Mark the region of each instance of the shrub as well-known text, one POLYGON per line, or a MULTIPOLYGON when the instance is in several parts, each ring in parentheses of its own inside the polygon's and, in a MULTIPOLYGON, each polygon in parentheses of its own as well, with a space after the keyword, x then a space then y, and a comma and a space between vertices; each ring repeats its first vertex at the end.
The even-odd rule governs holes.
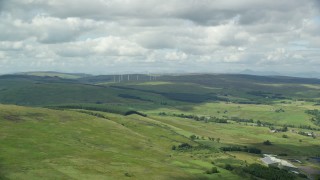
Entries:
MULTIPOLYGON (((246 152, 256 154, 261 154, 261 150, 257 148, 251 147, 249 149, 248 147, 246 152)), ((247 149, 245 149, 245 150, 246 150, 247 149)))
POLYGON ((288 138, 288 136, 284 134, 284 135, 281 136, 284 138, 288 138))
POLYGON ((253 147, 246 147, 242 148, 237 146, 232 146, 228 147, 221 147, 220 149, 223 151, 239 151, 251 153, 256 154, 261 154, 261 150, 257 148, 253 147))
POLYGON ((161 116, 165 116, 168 115, 164 112, 160 112, 159 115, 161 116))
POLYGON ((272 145, 272 143, 268 140, 267 140, 262 143, 265 145, 272 145))
POLYGON ((127 172, 123 174, 127 177, 132 177, 133 175, 127 172))
POLYGON ((192 140, 194 140, 198 137, 195 135, 191 135, 190 138, 192 140))
POLYGON ((211 172, 214 173, 219 173, 218 169, 216 167, 212 167, 211 172))
POLYGON ((226 170, 232 171, 234 169, 230 164, 226 164, 225 167, 226 170))
POLYGON ((207 174, 212 174, 219 173, 218 169, 216 167, 212 167, 211 169, 206 171, 207 174))
POLYGON ((180 150, 186 150, 191 149, 194 147, 187 143, 183 143, 179 145, 177 149, 180 150))
POLYGON ((283 126, 285 127, 282 127, 281 131, 283 132, 287 132, 288 131, 288 127, 287 126, 283 126))
POLYGON ((285 153, 282 153, 278 154, 278 156, 287 156, 289 155, 285 153))

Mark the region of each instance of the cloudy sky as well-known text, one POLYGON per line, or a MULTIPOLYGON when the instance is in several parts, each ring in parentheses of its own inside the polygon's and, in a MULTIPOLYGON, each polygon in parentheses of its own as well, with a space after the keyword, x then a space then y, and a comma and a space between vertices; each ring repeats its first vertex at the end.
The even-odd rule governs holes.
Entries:
POLYGON ((320 0, 171 0, 166 2, 159 0, 0 0, 0 73, 35 71, 41 70, 45 71, 82 72, 98 74, 104 74, 122 72, 235 72, 247 69, 252 69, 262 71, 277 71, 292 72, 319 71, 320 67, 320 0))

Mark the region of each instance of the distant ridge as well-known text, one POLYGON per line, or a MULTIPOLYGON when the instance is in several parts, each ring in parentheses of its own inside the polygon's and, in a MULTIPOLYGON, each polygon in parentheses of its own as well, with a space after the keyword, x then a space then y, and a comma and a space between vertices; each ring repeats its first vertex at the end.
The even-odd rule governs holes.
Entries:
POLYGON ((15 75, 24 75, 39 76, 43 77, 45 76, 54 77, 58 77, 68 79, 75 79, 88 77, 92 76, 92 75, 84 73, 67 73, 51 71, 34 71, 30 72, 27 72, 15 73, 15 75))
POLYGON ((241 74, 253 75, 264 76, 278 76, 283 75, 279 73, 274 71, 256 71, 248 69, 246 69, 238 73, 241 74))
POLYGON ((255 75, 260 76, 287 76, 291 77, 306 78, 315 78, 320 79, 320 73, 318 72, 313 71, 309 72, 290 73, 281 73, 274 71, 255 71, 250 69, 246 69, 244 70, 239 72, 239 74, 255 75))
MULTIPOLYGON (((257 71, 249 69, 245 69, 245 70, 239 72, 227 73, 229 72, 223 73, 212 73, 206 72, 200 73, 202 72, 194 73, 177 73, 179 72, 173 73, 154 73, 161 76, 165 76, 169 75, 174 76, 198 75, 219 75, 217 74, 226 75, 242 75, 263 76, 272 76, 298 78, 303 78, 320 79, 320 73, 313 71, 308 72, 290 73, 281 73, 274 71, 257 71)), ((93 75, 85 73, 68 73, 52 71, 32 71, 28 72, 22 72, 11 74, 12 75, 26 75, 33 76, 46 77, 44 76, 51 77, 58 77, 66 79, 84 79, 88 78, 89 79, 93 78, 95 79, 99 78, 103 79, 106 77, 111 78, 111 76, 118 75, 136 75, 138 74, 143 76, 144 75, 148 76, 148 73, 124 73, 114 74, 116 73, 109 74, 93 75)), ((11 75, 9 74, 1 74, 4 75, 11 75)))

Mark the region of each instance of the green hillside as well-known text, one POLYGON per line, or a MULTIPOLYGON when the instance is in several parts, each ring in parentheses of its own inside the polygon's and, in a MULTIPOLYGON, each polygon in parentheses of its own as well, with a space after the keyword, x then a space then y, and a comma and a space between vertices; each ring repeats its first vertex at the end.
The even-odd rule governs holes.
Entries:
MULTIPOLYGON (((172 145, 185 142, 192 144, 196 144, 183 135, 176 132, 174 128, 157 121, 137 116, 124 117, 112 114, 106 114, 107 118, 99 118, 82 113, 78 113, 73 111, 58 111, 39 108, 30 108, 15 106, 7 106, 1 105, 0 108, 1 115, 0 120, 0 141, 1 145, 0 154, 2 175, 10 179, 68 179, 72 178, 81 179, 121 179, 128 176, 134 179, 205 179, 211 177, 204 174, 204 172, 210 164, 200 160, 196 161, 188 157, 184 154, 177 154, 170 149, 172 145)), ((221 177, 230 178, 237 178, 238 177, 226 172, 220 174, 221 177)))
POLYGON ((0 179, 258 179, 276 179, 281 176, 285 179, 302 179, 307 175, 311 178, 319 178, 320 166, 316 158, 320 157, 320 129, 318 117, 320 80, 283 77, 270 77, 239 75, 212 75, 162 75, 152 79, 147 75, 134 75, 119 82, 114 80, 116 76, 95 76, 73 79, 54 76, 14 75, 0 76, 0 159, 0 179), (260 160, 263 154, 273 154, 300 167, 299 176, 291 172, 265 167, 260 160), (267 177, 262 174, 273 174, 267 177), (304 171, 305 167, 312 171, 304 171))

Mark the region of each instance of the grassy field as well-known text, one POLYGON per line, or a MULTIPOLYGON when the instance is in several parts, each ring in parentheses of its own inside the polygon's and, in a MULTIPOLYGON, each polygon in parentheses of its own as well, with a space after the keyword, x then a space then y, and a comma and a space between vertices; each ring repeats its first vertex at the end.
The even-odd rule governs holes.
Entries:
MULTIPOLYGON (((4 176, 10 179, 68 179, 72 178, 81 179, 121 179, 129 176, 134 179, 208 179, 213 177, 204 174, 204 171, 212 166, 208 160, 204 160, 191 158, 188 154, 172 152, 171 146, 178 143, 187 142, 191 144, 197 144, 172 127, 168 126, 162 122, 138 116, 123 117, 119 115, 104 113, 110 119, 98 118, 74 111, 60 111, 37 108, 30 108, 15 106, 7 106, 1 105, 0 132, 1 153, 0 154, 2 172, 4 176)), ((229 179, 239 178, 228 171, 222 170, 218 177, 229 179)))
POLYGON ((286 153, 293 156, 315 156, 319 155, 318 149, 320 144, 318 139, 313 139, 309 137, 302 136, 298 134, 289 132, 283 133, 271 133, 267 127, 257 127, 247 126, 236 124, 228 124, 206 123, 200 123, 196 121, 178 118, 174 118, 154 117, 157 119, 179 128, 186 130, 195 134, 201 137, 208 137, 221 138, 220 143, 225 144, 244 146, 251 146, 256 147, 260 149, 265 153, 277 154, 286 153), (275 144, 272 146, 266 146, 261 143, 266 140, 269 140, 275 144), (287 134, 290 138, 283 138, 282 135, 287 134), (303 142, 298 142, 300 138, 303 142))
POLYGON ((147 75, 132 75, 132 77, 139 76, 139 80, 113 82, 115 76, 89 76, 67 77, 38 73, 33 76, 27 75, 12 75, 0 76, 0 158, 0 179, 201 179, 253 179, 255 176, 243 170, 254 163, 263 164, 260 160, 263 153, 279 155, 284 160, 296 159, 302 161, 293 165, 311 168, 315 172, 320 172, 320 164, 311 158, 320 156, 320 127, 310 119, 314 117, 305 111, 318 109, 320 80, 282 77, 269 77, 234 75, 197 75, 175 76, 158 76, 156 81, 151 81, 147 75), (257 154, 237 151, 223 151, 223 147, 256 148, 262 152, 257 154), (225 120, 221 122, 205 121, 208 117, 225 120), (271 132, 271 128, 280 129, 287 128, 285 132, 271 132), (273 145, 263 144, 268 139, 273 145), (313 137, 302 133, 314 133, 313 137), (189 115, 196 118, 184 118, 189 115), (234 119, 244 120, 238 122, 234 119))
POLYGON ((289 104, 284 104, 280 103, 271 105, 264 105, 242 104, 228 103, 222 102, 217 103, 206 103, 195 106, 190 105, 189 107, 185 105, 180 107, 174 108, 162 108, 154 110, 148 111, 149 113, 154 114, 158 114, 159 112, 176 113, 195 114, 200 115, 222 117, 226 116, 230 118, 233 117, 239 117, 247 119, 252 119, 255 121, 259 120, 263 122, 267 122, 272 123, 278 125, 292 125, 296 126, 305 125, 313 127, 318 127, 310 121, 311 116, 305 113, 306 110, 313 109, 319 109, 319 106, 314 106, 309 103, 303 102, 293 102, 289 104), (277 109, 283 109, 285 112, 276 112, 277 109))
POLYGON ((306 163, 311 163, 306 161, 306 157, 313 157, 317 155, 320 144, 318 140, 292 133, 285 133, 290 137, 284 140, 280 134, 273 134, 265 127, 258 127, 243 126, 236 124, 227 124, 205 123, 179 118, 157 116, 143 117, 137 115, 125 116, 101 112, 105 118, 98 118, 84 113, 77 110, 67 111, 50 110, 48 109, 1 105, 0 110, 0 134, 1 152, 0 157, 1 171, 6 178, 13 179, 67 179, 71 178, 80 179, 120 179, 124 178, 141 179, 212 179, 220 178, 227 179, 241 179, 238 175, 222 168, 225 164, 242 165, 249 163, 259 163, 259 155, 244 153, 221 153, 219 147, 233 145, 258 147, 265 153, 281 154, 285 152, 290 157, 297 157, 306 163), (204 144, 212 148, 187 151, 172 151, 171 147, 182 143, 188 143, 194 146, 204 144), (208 175, 204 172, 212 167, 217 167, 220 173, 208 175), (188 137, 193 134, 205 138, 193 141, 188 137), (267 139, 275 144, 272 146, 266 146, 261 143, 267 139), (221 138, 220 143, 209 141, 208 137, 221 138))

